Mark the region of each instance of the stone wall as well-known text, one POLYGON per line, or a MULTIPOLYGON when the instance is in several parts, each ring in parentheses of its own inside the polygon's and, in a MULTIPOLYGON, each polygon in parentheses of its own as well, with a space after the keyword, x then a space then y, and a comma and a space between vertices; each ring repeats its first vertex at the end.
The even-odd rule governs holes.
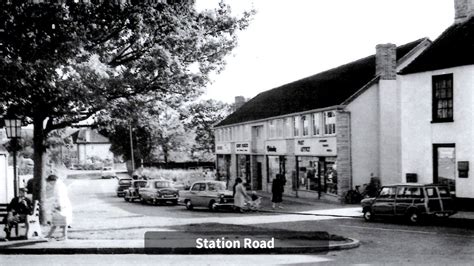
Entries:
POLYGON ((343 111, 338 111, 336 115, 336 123, 337 145, 337 167, 338 189, 338 194, 341 198, 348 190, 350 190, 352 186, 351 155, 350 128, 350 113, 343 111))

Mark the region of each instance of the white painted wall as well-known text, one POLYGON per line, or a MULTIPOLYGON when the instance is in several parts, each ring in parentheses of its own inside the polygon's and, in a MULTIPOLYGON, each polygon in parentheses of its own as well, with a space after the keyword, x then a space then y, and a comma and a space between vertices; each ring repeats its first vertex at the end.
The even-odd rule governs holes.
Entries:
POLYGON ((110 150, 111 144, 78 144, 77 147, 78 149, 79 161, 84 161, 88 159, 90 157, 95 156, 99 157, 103 159, 113 159, 113 154, 110 150))
POLYGON ((470 167, 469 178, 456 178, 456 196, 461 197, 474 198, 474 80, 474 65, 466 66, 434 71, 425 72, 402 76, 401 89, 401 132, 402 142, 401 151, 402 181, 405 181, 405 173, 417 173, 419 183, 433 183, 433 157, 432 144, 437 143, 456 143, 456 161, 469 161, 470 167), (432 76, 453 73, 454 122, 446 123, 431 123, 432 117, 432 76))
POLYGON ((0 155, 0 203, 9 203, 13 197, 14 195, 13 171, 13 167, 9 167, 8 164, 8 154, 6 153, 1 152, 0 155))
POLYGON ((369 182, 371 174, 375 176, 379 176, 379 149, 378 145, 379 141, 378 130, 379 125, 378 116, 378 85, 376 83, 348 104, 347 109, 351 114, 351 139, 352 173, 352 184, 353 188, 358 185, 362 187, 362 185, 369 182))

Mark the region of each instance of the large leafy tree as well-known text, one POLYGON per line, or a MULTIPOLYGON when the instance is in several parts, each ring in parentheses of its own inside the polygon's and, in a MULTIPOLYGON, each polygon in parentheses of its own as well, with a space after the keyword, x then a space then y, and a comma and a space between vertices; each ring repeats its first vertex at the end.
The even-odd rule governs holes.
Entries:
POLYGON ((33 124, 35 197, 40 200, 44 175, 44 166, 45 141, 49 133, 87 118, 120 99, 153 93, 153 97, 172 101, 184 95, 195 95, 200 93, 200 88, 208 82, 208 73, 219 70, 224 66, 224 58, 236 45, 236 32, 247 27, 251 13, 245 13, 239 18, 232 16, 229 7, 222 3, 213 11, 197 11, 194 7, 194 2, 189 0, 161 1, 155 4, 138 3, 117 5, 114 1, 84 1, 64 0, 61 4, 33 3, 26 0, 0 1, 0 27, 4 28, 0 61, 0 105, 3 113, 20 115, 25 123, 33 124))
POLYGON ((203 160, 208 160, 213 157, 215 149, 215 141, 213 129, 214 124, 219 122, 231 113, 231 105, 211 99, 206 100, 201 100, 190 105, 182 112, 186 116, 185 120, 187 129, 195 131, 195 143, 192 148, 193 155, 194 159, 203 160))

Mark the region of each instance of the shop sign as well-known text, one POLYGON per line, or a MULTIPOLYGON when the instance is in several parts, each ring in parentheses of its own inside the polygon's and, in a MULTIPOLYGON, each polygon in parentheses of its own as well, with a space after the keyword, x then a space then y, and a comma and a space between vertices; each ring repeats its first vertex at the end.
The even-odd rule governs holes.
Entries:
POLYGON ((265 145, 265 150, 266 154, 286 154, 287 150, 286 145, 286 141, 284 140, 281 140, 277 141, 267 141, 265 145))
POLYGON ((250 143, 248 142, 237 142, 239 143, 235 143, 235 153, 240 154, 246 154, 250 153, 250 143))
POLYGON ((219 143, 221 144, 216 144, 216 154, 230 154, 231 152, 231 147, 230 143, 219 143))
POLYGON ((336 156, 337 152, 336 141, 336 137, 330 137, 326 138, 302 139, 295 139, 295 155, 304 155, 325 156, 336 156))

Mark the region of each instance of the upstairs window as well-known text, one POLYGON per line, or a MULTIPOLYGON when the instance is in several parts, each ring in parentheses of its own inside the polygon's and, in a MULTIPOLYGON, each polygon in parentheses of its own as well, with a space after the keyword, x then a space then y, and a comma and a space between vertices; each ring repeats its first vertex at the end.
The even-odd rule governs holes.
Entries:
POLYGON ((293 132, 295 137, 299 136, 299 132, 300 120, 299 116, 295 116, 293 122, 294 122, 293 125, 293 132))
POLYGON ((312 118, 313 124, 313 135, 321 135, 321 117, 322 119, 321 113, 314 113, 313 116, 313 120, 312 118))
POLYGON ((328 111, 324 113, 324 134, 327 135, 334 135, 336 132, 336 115, 335 111, 328 111))
POLYGON ((303 136, 308 136, 309 134, 309 123, 308 118, 305 114, 304 116, 301 116, 302 133, 303 136))
POLYGON ((432 76, 432 118, 433 122, 453 122, 453 74, 447 74, 445 75, 432 76))

